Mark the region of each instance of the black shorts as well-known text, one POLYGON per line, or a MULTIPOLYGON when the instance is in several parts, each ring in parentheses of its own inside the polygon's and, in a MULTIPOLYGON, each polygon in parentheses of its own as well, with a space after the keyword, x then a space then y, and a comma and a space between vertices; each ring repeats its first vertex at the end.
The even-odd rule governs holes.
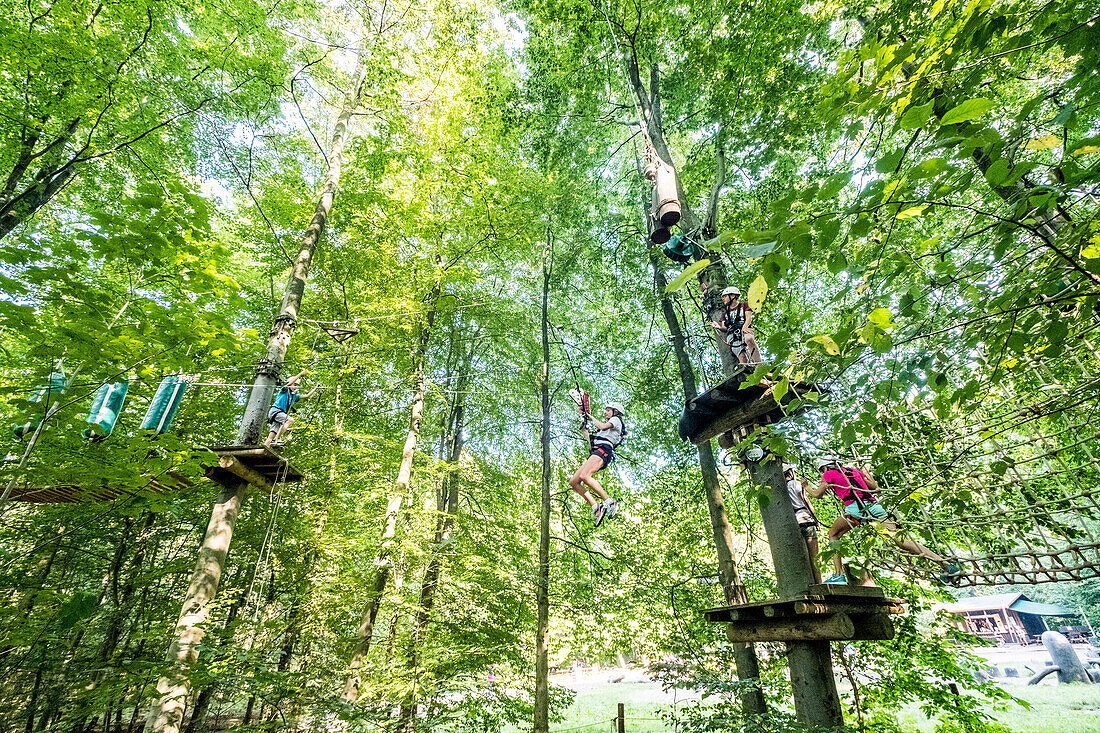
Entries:
POLYGON ((592 445, 590 452, 590 456, 599 456, 601 459, 601 465, 597 468, 595 472, 601 471, 614 461, 614 450, 611 446, 601 443, 597 443, 592 445))

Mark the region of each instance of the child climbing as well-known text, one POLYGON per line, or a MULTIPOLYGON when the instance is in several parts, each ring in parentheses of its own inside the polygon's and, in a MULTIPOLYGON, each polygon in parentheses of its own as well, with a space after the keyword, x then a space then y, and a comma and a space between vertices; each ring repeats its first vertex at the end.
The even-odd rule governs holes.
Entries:
POLYGON ((594 475, 614 462, 614 450, 625 440, 626 430, 624 421, 625 409, 621 403, 611 402, 604 409, 604 422, 595 419, 590 413, 586 413, 581 424, 581 430, 589 444, 589 456, 570 478, 570 487, 582 497, 593 509, 594 526, 598 527, 607 518, 613 517, 617 513, 618 504, 605 491, 594 475), (593 436, 587 426, 590 420, 598 432, 593 436), (593 497, 589 488, 601 498, 600 503, 593 497))
MULTIPOLYGON (((822 457, 817 460, 817 467, 824 472, 817 488, 810 488, 807 480, 806 485, 810 496, 819 499, 831 490, 844 506, 843 512, 834 522, 828 532, 827 538, 834 551, 840 537, 853 528, 859 526, 865 521, 880 521, 888 531, 893 542, 901 549, 911 554, 929 559, 942 565, 944 572, 940 577, 941 582, 949 583, 956 579, 962 570, 959 566, 946 560, 926 547, 910 539, 898 537, 898 525, 871 493, 880 488, 872 476, 855 468, 843 467, 837 459, 832 457, 822 457)), ((832 584, 843 584, 847 582, 842 556, 837 550, 833 557, 835 574, 824 582, 832 584)))
POLYGON ((724 305, 722 322, 711 321, 711 326, 723 335, 724 340, 729 346, 741 364, 745 365, 762 363, 762 356, 755 340, 754 332, 751 326, 753 313, 747 302, 740 301, 741 293, 737 287, 731 286, 721 291, 724 305))
POLYGON ((790 499, 795 512, 795 516, 801 534, 807 547, 815 582, 820 584, 822 580, 817 562, 818 550, 818 520, 809 503, 806 493, 809 483, 804 477, 800 480, 795 476, 796 465, 787 463, 783 465, 785 478, 790 499))
POLYGON ((317 384, 310 392, 304 395, 299 394, 301 377, 307 372, 303 371, 289 379, 285 386, 280 389, 268 414, 269 434, 264 442, 265 446, 270 447, 289 430, 294 421, 290 414, 299 400, 311 398, 321 386, 317 384))

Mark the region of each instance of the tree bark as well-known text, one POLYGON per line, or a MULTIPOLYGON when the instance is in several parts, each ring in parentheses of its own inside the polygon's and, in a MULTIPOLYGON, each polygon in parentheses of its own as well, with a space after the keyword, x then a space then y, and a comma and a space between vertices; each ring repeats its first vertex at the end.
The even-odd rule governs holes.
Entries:
POLYGON ((427 352, 436 311, 436 304, 440 294, 440 286, 438 281, 429 295, 429 309, 422 324, 414 356, 414 395, 410 410, 410 420, 397 477, 387 505, 382 534, 382 540, 375 562, 375 579, 360 621, 356 645, 349 664, 350 674, 345 686, 344 698, 347 703, 355 703, 358 699, 361 680, 360 668, 370 649, 376 619, 391 572, 398 518, 410 483, 414 457, 426 398, 426 370, 427 352))
MULTIPOLYGON (((663 132, 662 124, 659 67, 654 63, 650 70, 650 86, 647 90, 641 79, 639 63, 636 55, 633 51, 627 58, 628 75, 646 127, 645 131, 656 153, 668 164, 675 166, 663 132)), ((709 258, 713 264, 700 273, 700 281, 708 285, 703 300, 703 317, 719 355, 725 375, 729 375, 739 363, 727 344, 708 326, 711 320, 721 320, 723 304, 720 293, 728 284, 726 268, 719 251, 706 251, 697 245, 694 254, 696 259, 709 258)), ((717 209, 720 192, 725 183, 726 167, 722 131, 720 127, 716 140, 716 162, 715 181, 707 201, 707 213, 701 221, 691 206, 678 174, 676 180, 682 215, 679 225, 684 232, 699 231, 702 237, 712 237, 717 235, 717 209)), ((643 196, 643 209, 649 218, 649 200, 643 196)))
POLYGON ((543 281, 541 327, 542 351, 542 369, 540 377, 541 417, 540 441, 541 445, 541 487, 538 574, 536 580, 536 596, 537 618, 533 733, 549 733, 549 685, 548 674, 550 535, 551 483, 550 440, 550 365, 548 299, 550 279, 552 274, 553 242, 551 232, 547 230, 547 242, 542 269, 543 281))
MULTIPOLYGON (((167 669, 157 685, 157 693, 146 719, 146 733, 180 733, 185 705, 191 686, 187 676, 188 668, 197 661, 199 644, 203 636, 202 627, 208 619, 224 567, 238 516, 246 495, 247 484, 236 482, 223 486, 214 508, 166 658, 167 669)), ((360 51, 351 86, 337 119, 328 157, 329 164, 325 183, 286 285, 280 310, 269 336, 267 352, 259 364, 251 392, 240 423, 237 438, 238 444, 251 445, 257 443, 288 346, 293 334, 315 250, 325 229, 339 183, 350 121, 360 102, 365 80, 364 54, 360 51)))
MULTIPOLYGON (((732 531, 726 511, 711 442, 696 445, 703 485, 711 520, 712 533, 718 557, 719 577, 728 605, 748 603, 746 590, 740 579, 733 551, 732 531)), ((767 715, 766 701, 759 687, 759 665, 754 645, 747 643, 734 643, 734 650, 736 665, 739 679, 758 683, 741 696, 743 712, 747 715, 767 715)), ((668 297, 661 297, 662 312, 671 334, 685 402, 697 396, 695 376, 687 354, 685 338, 674 309, 668 297)), ((663 293, 667 283, 659 256, 651 251, 650 260, 658 293, 663 293)))

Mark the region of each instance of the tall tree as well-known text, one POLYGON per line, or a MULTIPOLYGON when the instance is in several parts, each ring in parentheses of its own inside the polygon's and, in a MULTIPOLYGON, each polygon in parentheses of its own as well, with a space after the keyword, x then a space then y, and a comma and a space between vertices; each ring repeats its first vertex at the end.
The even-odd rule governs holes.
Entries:
MULTIPOLYGON (((167 655, 167 671, 157 683, 157 697, 146 719, 146 730, 152 733, 178 733, 182 727, 186 701, 190 691, 188 668, 197 660, 204 629, 221 577, 240 510, 247 492, 247 483, 235 480, 224 486, 213 509, 199 555, 167 655)), ((328 155, 328 169, 323 188, 285 288, 281 307, 269 337, 267 352, 259 367, 238 429, 237 444, 252 445, 257 443, 283 361, 298 320, 298 315, 315 250, 324 232, 340 178, 351 118, 359 106, 365 83, 366 68, 361 50, 341 109, 338 115, 328 155)))

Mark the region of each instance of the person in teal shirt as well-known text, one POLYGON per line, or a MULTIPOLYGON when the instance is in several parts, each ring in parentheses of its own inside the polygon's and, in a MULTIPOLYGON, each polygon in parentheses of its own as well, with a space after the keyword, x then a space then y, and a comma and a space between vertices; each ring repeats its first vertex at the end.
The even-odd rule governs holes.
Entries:
POLYGON ((305 374, 304 370, 288 380, 285 386, 280 389, 268 414, 269 434, 263 444, 269 448, 273 443, 277 443, 280 437, 289 430, 294 421, 291 414, 300 399, 308 399, 316 393, 320 385, 315 386, 310 392, 304 395, 299 394, 301 377, 305 374))

